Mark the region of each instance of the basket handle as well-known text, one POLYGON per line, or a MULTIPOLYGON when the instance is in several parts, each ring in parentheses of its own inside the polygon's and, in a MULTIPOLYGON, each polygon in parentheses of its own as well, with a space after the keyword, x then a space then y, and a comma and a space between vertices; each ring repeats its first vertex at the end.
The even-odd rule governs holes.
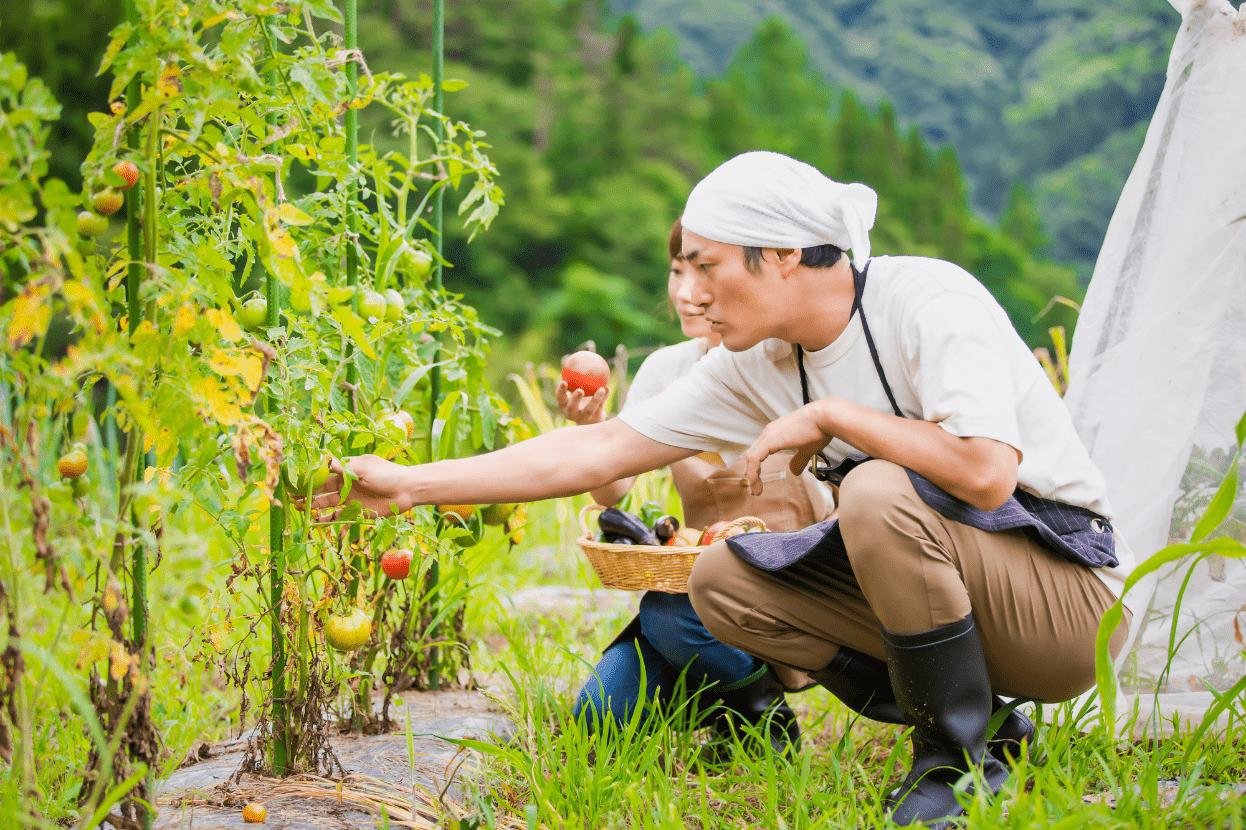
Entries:
POLYGON ((589 528, 587 522, 587 516, 589 512, 594 510, 599 512, 604 511, 609 508, 602 505, 590 503, 580 510, 578 516, 579 522, 584 536, 592 537, 592 533, 589 528))

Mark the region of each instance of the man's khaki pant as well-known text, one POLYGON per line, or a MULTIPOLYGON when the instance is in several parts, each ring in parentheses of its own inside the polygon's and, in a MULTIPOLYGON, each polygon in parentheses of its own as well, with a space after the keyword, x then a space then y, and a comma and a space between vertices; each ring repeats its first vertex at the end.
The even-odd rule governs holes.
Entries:
MULTIPOLYGON (((780 572, 766 572, 743 562, 722 541, 702 551, 690 576, 689 591, 693 606, 710 632, 720 641, 769 661, 789 690, 808 684, 802 673, 823 669, 842 646, 885 660, 880 625, 897 634, 922 633, 960 620, 972 612, 980 636, 994 692, 1002 695, 1056 702, 1074 697, 1094 684, 1094 641, 1102 613, 1116 601, 1111 591, 1091 570, 1054 555, 1021 532, 986 532, 945 518, 927 506, 915 492, 903 467, 876 459, 851 471, 840 488, 839 520, 849 559, 836 561, 826 556, 810 557, 780 572)), ((1115 657, 1128 635, 1129 612, 1110 640, 1115 657)))

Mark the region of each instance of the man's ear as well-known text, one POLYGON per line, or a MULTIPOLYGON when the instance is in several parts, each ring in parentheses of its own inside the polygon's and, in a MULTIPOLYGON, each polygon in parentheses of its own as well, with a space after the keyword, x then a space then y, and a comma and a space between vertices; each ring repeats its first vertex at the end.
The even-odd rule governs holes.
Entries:
POLYGON ((803 249, 797 248, 791 249, 775 249, 777 261, 781 275, 786 276, 790 275, 800 263, 803 249))

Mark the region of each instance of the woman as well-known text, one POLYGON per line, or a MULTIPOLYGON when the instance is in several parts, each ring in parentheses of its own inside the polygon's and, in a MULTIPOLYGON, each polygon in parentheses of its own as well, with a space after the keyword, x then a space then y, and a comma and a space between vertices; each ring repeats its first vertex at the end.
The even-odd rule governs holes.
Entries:
MULTIPOLYGON (((713 722, 717 731, 728 729, 733 716, 752 724, 768 718, 767 734, 776 751, 799 746, 799 731, 794 714, 785 702, 782 689, 808 685, 807 677, 783 677, 783 685, 766 663, 714 639, 700 622, 686 595, 648 591, 642 598, 638 615, 609 646, 577 697, 575 714, 588 710, 590 724, 607 711, 619 724, 629 717, 637 702, 668 702, 682 674, 690 693, 700 689, 702 709, 715 702, 722 705, 713 722)), ((743 486, 744 460, 725 468, 719 458, 694 457, 674 463, 669 469, 684 508, 684 526, 701 528, 745 515, 760 517, 770 530, 796 530, 825 519, 830 511, 829 491, 807 475, 793 476, 788 468, 790 453, 770 457, 762 467, 763 495, 754 496, 743 486)), ((624 409, 656 395, 685 373, 720 340, 690 293, 690 265, 681 257, 682 225, 677 218, 669 237, 670 270, 667 293, 688 341, 657 350, 643 362, 630 389, 624 409)), ((565 416, 579 426, 604 421, 605 387, 589 397, 561 382, 556 397, 565 416)), ((591 492, 597 503, 611 507, 630 491, 635 479, 629 476, 591 492)))

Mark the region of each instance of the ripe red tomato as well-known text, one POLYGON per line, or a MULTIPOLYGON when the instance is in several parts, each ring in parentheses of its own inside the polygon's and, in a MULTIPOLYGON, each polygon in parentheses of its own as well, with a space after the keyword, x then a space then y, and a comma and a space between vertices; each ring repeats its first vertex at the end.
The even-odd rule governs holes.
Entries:
POLYGON ((94 194, 92 198, 91 207, 94 212, 103 216, 111 215, 117 212, 123 204, 124 198, 116 189, 106 188, 94 194))
POLYGON ((411 550, 394 548, 384 552, 380 560, 381 568, 387 577, 397 580, 407 579, 414 556, 411 550))
POLYGON ((118 162, 113 166, 112 171, 123 178, 127 183, 123 186, 118 186, 119 190, 125 191, 137 184, 139 177, 139 170, 137 166, 133 161, 127 160, 123 160, 118 162))
POLYGON ((580 351, 568 356, 562 367, 562 379, 571 391, 580 390, 587 396, 592 396, 598 389, 607 385, 610 377, 610 367, 605 359, 594 352, 580 351))

